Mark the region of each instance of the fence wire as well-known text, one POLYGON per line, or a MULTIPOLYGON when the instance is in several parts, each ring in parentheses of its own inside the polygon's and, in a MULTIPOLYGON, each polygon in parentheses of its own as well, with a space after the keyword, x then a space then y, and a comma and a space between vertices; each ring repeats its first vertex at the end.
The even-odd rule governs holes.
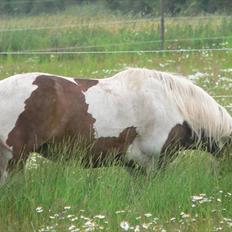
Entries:
MULTIPOLYGON (((94 45, 78 46, 60 47, 54 48, 56 47, 50 48, 39 49, 29 50, 25 50, 19 52, 52 52, 63 51, 79 49, 99 48, 114 47, 115 47, 127 45, 140 45, 155 44, 157 43, 158 44, 162 41, 160 40, 148 40, 146 41, 137 41, 118 43, 113 43, 101 45, 94 45)), ((212 37, 194 38, 188 38, 172 39, 168 39, 164 41, 173 43, 189 41, 217 40, 221 40, 232 39, 232 36, 220 36, 218 37, 212 37)))
POLYGON ((176 49, 156 50, 126 50, 100 51, 14 51, 10 52, 6 51, 4 52, 0 52, 0 55, 66 55, 71 54, 69 55, 88 54, 136 54, 140 55, 148 53, 182 53, 209 52, 222 52, 220 51, 227 52, 231 52, 232 48, 203 48, 199 49, 176 49))

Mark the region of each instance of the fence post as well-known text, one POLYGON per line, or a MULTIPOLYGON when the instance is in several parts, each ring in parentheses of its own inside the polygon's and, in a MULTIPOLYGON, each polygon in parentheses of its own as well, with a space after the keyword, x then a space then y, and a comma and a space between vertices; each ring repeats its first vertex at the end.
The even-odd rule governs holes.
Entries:
POLYGON ((165 38, 164 35, 165 31, 164 16, 164 0, 160 0, 160 41, 161 39, 160 49, 163 50, 164 48, 164 42, 165 38))

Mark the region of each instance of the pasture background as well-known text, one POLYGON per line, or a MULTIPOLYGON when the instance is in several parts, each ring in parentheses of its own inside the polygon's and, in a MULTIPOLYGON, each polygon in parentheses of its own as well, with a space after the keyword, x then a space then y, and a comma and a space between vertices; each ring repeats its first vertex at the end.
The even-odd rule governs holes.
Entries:
MULTIPOLYGON (((0 188, 0 231, 127 231, 232 231, 232 167, 230 158, 232 151, 228 150, 227 158, 217 161, 208 154, 201 151, 194 151, 182 152, 176 161, 169 165, 166 171, 153 177, 146 177, 139 175, 129 175, 123 168, 117 167, 84 170, 80 167, 78 158, 67 162, 61 160, 56 163, 47 162, 35 155, 31 157, 29 167, 23 171, 14 173, 9 179, 7 184, 0 188)), ((29 72, 46 72, 61 75, 89 78, 103 78, 111 75, 127 67, 143 67, 173 72, 180 73, 200 85, 212 95, 232 114, 232 50, 232 18, 228 16, 195 17, 179 18, 166 18, 166 35, 165 49, 170 49, 175 51, 158 51, 160 46, 159 35, 159 21, 155 18, 141 18, 116 14, 104 8, 100 5, 86 5, 65 10, 59 14, 47 15, 9 17, 1 16, 0 43, 0 78, 5 78, 16 73, 29 72), (201 49, 188 52, 178 49, 201 49), (224 50, 201 50, 202 48, 211 49, 226 49, 224 50), (132 51, 121 53, 117 51, 132 51)), ((51 153, 66 154, 66 146, 59 149, 51 149, 51 153)), ((84 149, 79 149, 74 154, 77 158, 84 153, 84 149)))

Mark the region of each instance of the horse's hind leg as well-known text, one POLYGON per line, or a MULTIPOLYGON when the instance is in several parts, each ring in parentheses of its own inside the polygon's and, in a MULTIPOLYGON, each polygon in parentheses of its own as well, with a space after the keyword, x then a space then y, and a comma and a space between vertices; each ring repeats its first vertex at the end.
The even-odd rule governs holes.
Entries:
POLYGON ((8 173, 7 169, 9 161, 12 157, 12 152, 9 150, 1 147, 0 150, 0 185, 4 183, 7 177, 8 173))

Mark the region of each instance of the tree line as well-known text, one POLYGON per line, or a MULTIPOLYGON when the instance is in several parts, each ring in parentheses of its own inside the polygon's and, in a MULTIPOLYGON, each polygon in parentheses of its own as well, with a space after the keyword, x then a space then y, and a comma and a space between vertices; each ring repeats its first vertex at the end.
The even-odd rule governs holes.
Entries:
MULTIPOLYGON (((185 15, 197 15, 206 13, 210 14, 215 13, 231 13, 232 9, 232 0, 163 0, 164 3, 165 13, 171 16, 175 16, 180 14, 185 15)), ((130 12, 135 13, 140 13, 146 15, 151 15, 156 16, 160 14, 160 0, 107 0, 108 6, 112 9, 118 9, 126 13, 130 12)))
MULTIPOLYGON (((0 0, 0 14, 14 15, 21 14, 29 14, 50 13, 64 10, 68 7, 72 5, 79 4, 86 4, 99 3, 104 4, 113 11, 118 11, 124 14, 138 14, 148 16, 158 16, 160 13, 160 0, 0 0)), ((164 2, 165 13, 170 16, 183 15, 196 15, 203 14, 224 13, 228 13, 228 14, 232 12, 232 0, 163 0, 164 2)))

